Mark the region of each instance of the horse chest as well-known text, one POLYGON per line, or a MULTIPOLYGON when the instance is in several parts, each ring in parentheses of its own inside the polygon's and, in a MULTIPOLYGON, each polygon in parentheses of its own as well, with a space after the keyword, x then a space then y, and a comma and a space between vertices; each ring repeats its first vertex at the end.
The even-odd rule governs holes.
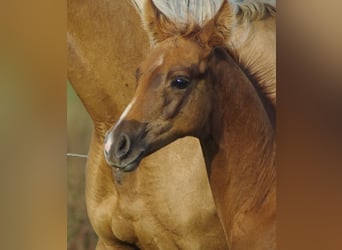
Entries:
POLYGON ((226 245, 223 232, 217 216, 208 183, 199 148, 198 142, 194 138, 179 141, 165 151, 154 154, 144 161, 137 171, 129 173, 122 178, 122 184, 117 186, 118 197, 112 210, 112 229, 114 234, 118 236, 120 240, 130 240, 135 239, 136 244, 142 249, 226 249, 226 245), (176 151, 178 157, 174 157, 167 151, 172 152, 176 151), (181 152, 188 154, 184 159, 180 156, 181 152), (196 154, 192 153, 196 145, 198 150, 196 154), (181 145, 185 143, 188 147, 181 145))
POLYGON ((151 193, 145 191, 143 192, 120 193, 120 197, 121 197, 113 211, 112 226, 113 233, 122 241, 133 242, 141 249, 190 249, 188 243, 184 244, 187 240, 182 237, 187 237, 179 230, 183 228, 175 228, 175 224, 180 222, 170 219, 174 217, 168 213, 170 212, 162 205, 158 204, 151 193))

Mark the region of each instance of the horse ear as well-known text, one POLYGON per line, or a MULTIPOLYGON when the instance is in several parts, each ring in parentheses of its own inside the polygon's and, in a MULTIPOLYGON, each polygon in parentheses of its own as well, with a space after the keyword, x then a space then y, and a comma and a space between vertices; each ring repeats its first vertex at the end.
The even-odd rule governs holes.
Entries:
POLYGON ((155 5, 152 0, 146 0, 144 6, 143 22, 146 30, 153 45, 154 44, 160 42, 171 36, 171 35, 176 28, 175 24, 162 13, 155 5))
POLYGON ((231 7, 227 0, 223 0, 223 2, 216 15, 205 24, 199 34, 199 39, 201 43, 208 46, 212 48, 218 46, 222 46, 227 43, 231 33, 231 28, 233 20, 233 16, 231 7))

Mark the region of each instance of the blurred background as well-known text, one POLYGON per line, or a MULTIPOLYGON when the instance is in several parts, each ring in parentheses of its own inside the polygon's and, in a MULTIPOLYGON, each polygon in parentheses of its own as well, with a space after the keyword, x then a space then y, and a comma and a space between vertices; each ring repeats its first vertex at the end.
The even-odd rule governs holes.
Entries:
MULTIPOLYGON (((91 250, 95 249, 97 238, 91 226, 86 212, 85 195, 85 174, 86 158, 75 157, 67 156, 67 186, 68 190, 67 199, 67 244, 68 250, 91 250)), ((78 97, 75 93, 69 82, 67 84, 67 152, 70 153, 87 154, 90 143, 92 127, 92 122, 90 117, 78 97)))

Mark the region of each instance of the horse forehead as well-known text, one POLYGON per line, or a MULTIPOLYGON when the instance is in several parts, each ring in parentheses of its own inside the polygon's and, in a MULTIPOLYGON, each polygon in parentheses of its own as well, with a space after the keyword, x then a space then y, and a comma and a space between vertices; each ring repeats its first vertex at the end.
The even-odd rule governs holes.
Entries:
POLYGON ((165 52, 163 51, 158 51, 158 53, 155 53, 155 51, 152 51, 152 52, 142 63, 139 68, 140 68, 143 74, 147 73, 151 73, 164 63, 165 52))
POLYGON ((158 46, 152 50, 150 54, 146 59, 141 66, 144 72, 152 72, 161 66, 166 67, 173 65, 190 65, 198 62, 199 56, 201 51, 198 45, 194 42, 183 39, 177 40, 171 40, 163 42, 158 46))
POLYGON ((173 40, 169 41, 168 46, 166 44, 164 49, 168 52, 166 56, 173 58, 181 58, 179 57, 191 59, 192 58, 197 58, 199 53, 200 53, 200 49, 198 45, 193 41, 192 41, 188 39, 180 38, 173 40))
POLYGON ((199 47, 193 42, 185 41, 181 41, 183 42, 175 42, 170 44, 170 43, 160 47, 158 52, 157 50, 158 55, 164 59, 160 60, 158 60, 165 64, 170 63, 181 63, 179 64, 190 62, 194 62, 198 60, 200 52, 199 47))

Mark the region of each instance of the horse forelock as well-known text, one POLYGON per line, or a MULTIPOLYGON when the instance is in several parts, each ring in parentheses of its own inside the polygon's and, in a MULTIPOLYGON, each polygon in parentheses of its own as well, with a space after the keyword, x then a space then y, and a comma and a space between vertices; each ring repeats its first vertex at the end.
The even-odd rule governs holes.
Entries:
POLYGON ((186 38, 190 38, 195 36, 201 29, 200 26, 192 19, 190 17, 186 23, 179 23, 181 22, 175 23, 171 28, 168 22, 160 22, 160 25, 164 31, 168 31, 170 37, 179 36, 186 38))

